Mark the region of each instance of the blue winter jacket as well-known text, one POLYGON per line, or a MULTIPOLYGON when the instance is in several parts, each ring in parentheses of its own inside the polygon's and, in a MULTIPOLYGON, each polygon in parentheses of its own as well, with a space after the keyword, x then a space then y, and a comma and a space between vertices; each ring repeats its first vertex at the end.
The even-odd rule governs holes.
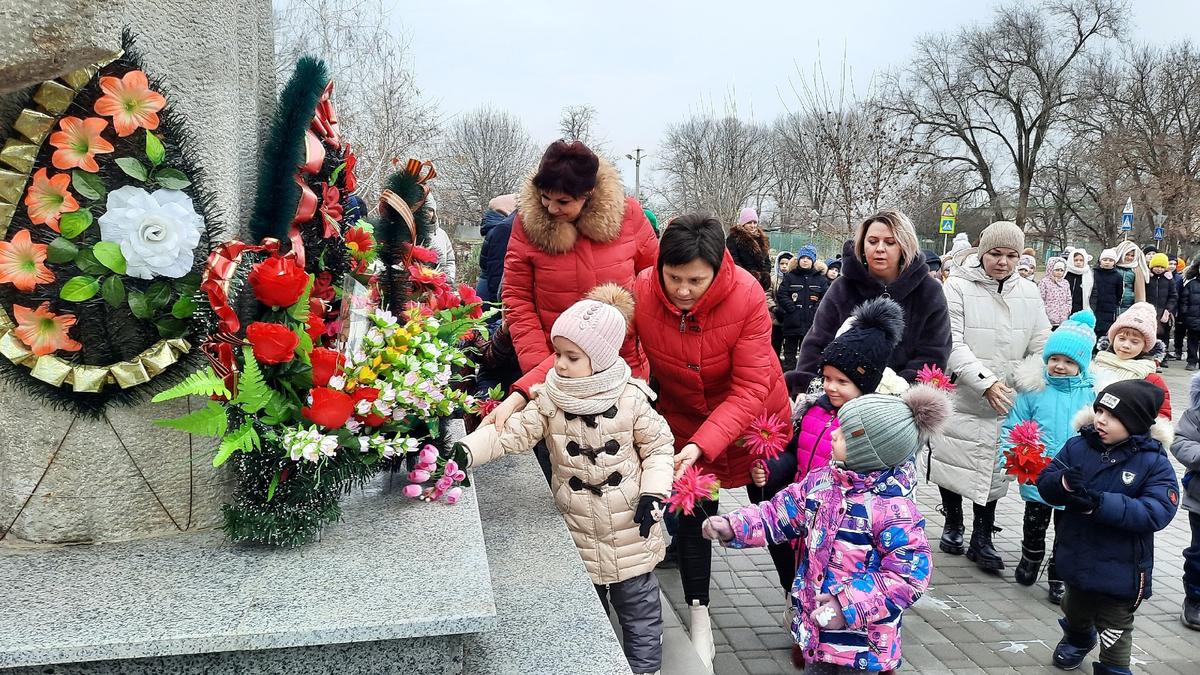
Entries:
MULTIPOLYGON (((1038 425, 1046 456, 1055 457, 1074 434, 1072 420, 1079 411, 1092 408, 1095 398, 1092 376, 1085 372, 1075 376, 1063 377, 1051 377, 1042 366, 1040 387, 1020 392, 1001 429, 1000 437, 1001 463, 1003 463, 1003 452, 1010 449, 1009 433, 1017 424, 1029 420, 1035 421, 1038 425)), ((1034 484, 1021 484, 1020 493, 1024 500, 1045 503, 1034 484)))
POLYGON ((1092 425, 1082 427, 1079 435, 1070 439, 1056 458, 1039 476, 1037 484, 1041 496, 1051 505, 1066 505, 1068 494, 1061 482, 1067 467, 1080 467, 1085 487, 1102 493, 1098 507, 1090 514, 1063 512, 1055 540, 1055 559, 1058 573, 1067 584, 1084 592, 1095 592, 1133 601, 1134 606, 1150 596, 1154 548, 1154 533, 1168 525, 1177 511, 1179 495, 1175 472, 1161 443, 1146 434, 1134 436, 1110 448, 1103 444, 1092 425))
POLYGON ((489 210, 482 219, 480 231, 484 239, 480 252, 480 273, 476 288, 476 292, 484 302, 499 302, 501 285, 504 269, 504 261, 512 228, 517 212, 515 211, 507 216, 495 210, 489 210))

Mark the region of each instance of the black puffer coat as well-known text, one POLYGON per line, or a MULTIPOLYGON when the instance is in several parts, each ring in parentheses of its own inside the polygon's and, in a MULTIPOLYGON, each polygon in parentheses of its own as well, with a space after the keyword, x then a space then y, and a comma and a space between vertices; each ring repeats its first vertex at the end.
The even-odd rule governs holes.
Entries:
POLYGON ((795 259, 789 262, 789 270, 782 278, 776 293, 777 310, 784 336, 804 336, 811 326, 819 304, 827 289, 829 283, 824 274, 824 270, 818 270, 815 266, 808 269, 800 269, 795 259))
POLYGON ((1154 305, 1159 319, 1164 310, 1173 315, 1177 313, 1177 293, 1174 279, 1166 274, 1152 274, 1146 284, 1146 301, 1154 305))
POLYGON ((1184 284, 1178 298, 1178 317, 1189 331, 1200 331, 1200 282, 1197 281, 1198 269, 1197 263, 1193 263, 1186 271, 1184 275, 1184 284))
POLYGON ((1097 336, 1105 336, 1119 313, 1119 307, 1124 291, 1124 281, 1120 272, 1115 269, 1105 269, 1098 267, 1094 269, 1092 293, 1089 303, 1096 317, 1095 332, 1097 336))

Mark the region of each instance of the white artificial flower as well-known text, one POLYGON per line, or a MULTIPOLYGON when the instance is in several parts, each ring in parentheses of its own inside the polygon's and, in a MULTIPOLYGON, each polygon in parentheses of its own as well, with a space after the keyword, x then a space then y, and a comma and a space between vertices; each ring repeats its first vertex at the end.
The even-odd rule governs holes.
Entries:
POLYGON ((152 194, 139 187, 125 186, 107 194, 106 213, 99 218, 101 240, 118 244, 127 264, 127 274, 135 278, 150 279, 156 276, 172 278, 182 278, 192 270, 195 250, 205 225, 203 219, 195 210, 191 198, 179 190, 159 189, 152 194))
POLYGON ((340 391, 344 389, 346 382, 344 376, 340 375, 333 375, 328 382, 328 386, 333 389, 340 391))
POLYGON ((370 446, 370 439, 366 437, 359 437, 358 439, 361 453, 368 453, 370 446))
POLYGON ((320 442, 320 452, 325 455, 332 457, 336 455, 336 450, 338 446, 338 441, 336 437, 332 436, 324 436, 320 442))
POLYGON ((315 463, 319 460, 319 446, 314 443, 308 443, 303 448, 301 452, 302 457, 310 462, 315 463))

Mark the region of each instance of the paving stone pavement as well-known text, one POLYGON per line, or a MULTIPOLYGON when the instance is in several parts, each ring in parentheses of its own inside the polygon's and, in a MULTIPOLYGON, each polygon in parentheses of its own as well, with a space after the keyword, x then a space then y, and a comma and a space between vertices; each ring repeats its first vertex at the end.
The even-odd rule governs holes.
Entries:
MULTIPOLYGON (((997 526, 1004 529, 993 539, 1007 566, 1006 575, 1000 578, 983 573, 963 557, 944 554, 936 546, 944 518, 934 509, 939 502, 936 486, 923 484, 918 488, 917 499, 927 520, 927 534, 934 546, 934 577, 928 592, 905 616, 903 634, 904 672, 964 675, 970 673, 1062 673, 1050 665, 1051 653, 1061 634, 1057 624, 1061 611, 1047 601, 1044 575, 1033 588, 1016 584, 1010 575, 1019 558, 1023 502, 1014 488, 997 506, 997 526)), ((710 607, 717 650, 713 671, 719 675, 760 675, 797 672, 790 663, 791 637, 783 627, 784 597, 766 549, 739 551, 716 548, 714 553, 710 607)), ((1187 629, 1178 620, 1182 601, 1182 551, 1191 541, 1186 512, 1181 510, 1169 527, 1156 535, 1153 597, 1142 604, 1135 617, 1134 673, 1200 675, 1200 632, 1187 629)), ((1189 374, 1176 362, 1162 374, 1171 389, 1176 420, 1186 408, 1189 374)), ((686 627, 688 614, 677 570, 658 570, 663 592, 686 627)), ((744 489, 721 492, 722 514, 748 502, 744 489)), ((1076 672, 1091 673, 1089 665, 1076 672)), ((1097 658, 1093 651, 1086 664, 1097 658)))

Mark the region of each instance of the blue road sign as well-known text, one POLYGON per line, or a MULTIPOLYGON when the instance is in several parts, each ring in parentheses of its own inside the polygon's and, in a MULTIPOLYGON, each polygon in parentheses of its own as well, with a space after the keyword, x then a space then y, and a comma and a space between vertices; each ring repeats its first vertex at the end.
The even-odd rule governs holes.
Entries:
POLYGON ((1121 226, 1120 231, 1133 231, 1133 213, 1123 213, 1121 226))
POLYGON ((1164 226, 1157 226, 1154 231, 1153 239, 1160 241, 1165 238, 1164 226))

